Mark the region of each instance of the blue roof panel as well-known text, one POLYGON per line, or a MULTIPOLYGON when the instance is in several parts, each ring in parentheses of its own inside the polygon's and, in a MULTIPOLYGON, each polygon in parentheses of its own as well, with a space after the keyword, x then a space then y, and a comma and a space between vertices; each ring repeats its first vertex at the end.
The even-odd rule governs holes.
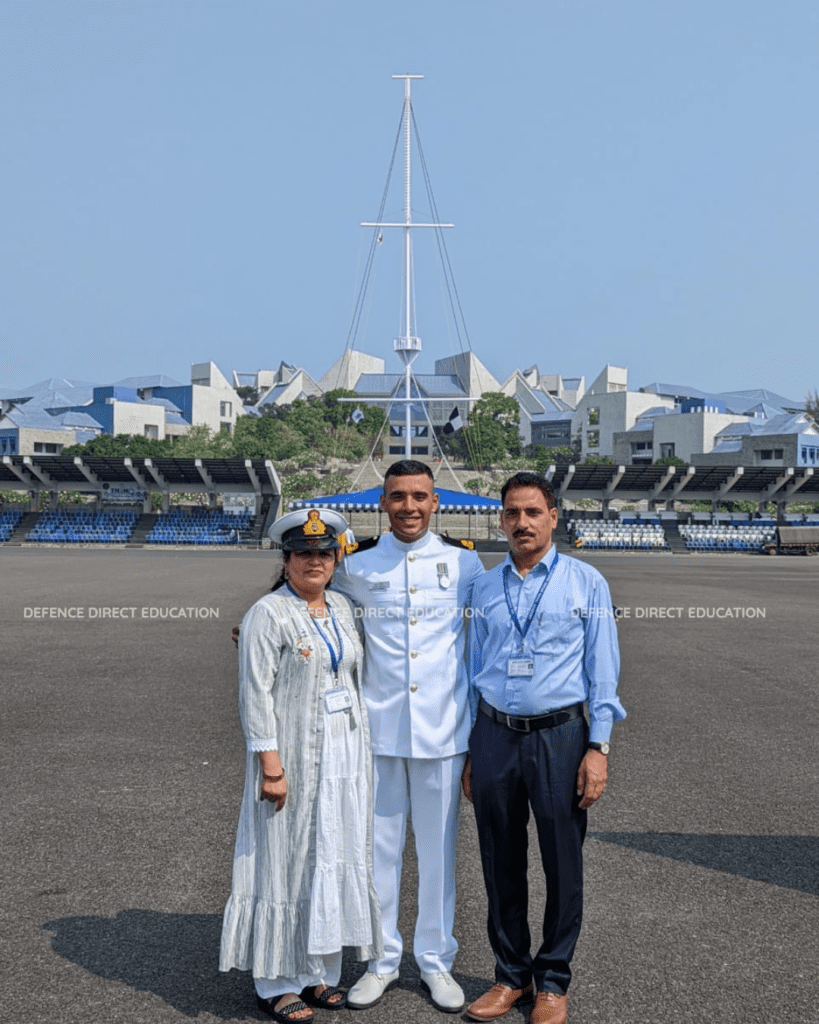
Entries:
POLYGON ((144 404, 163 406, 168 412, 175 413, 180 413, 181 409, 169 399, 160 397, 155 397, 150 399, 144 400, 144 404))
POLYGON ((725 402, 728 412, 742 414, 754 404, 761 402, 774 407, 781 411, 789 409, 805 410, 805 403, 795 401, 764 389, 757 389, 721 392, 706 392, 686 385, 663 383, 653 383, 639 388, 642 392, 659 394, 679 399, 690 398, 707 400, 716 399, 725 402))
POLYGON ((531 418, 532 422, 571 422, 573 414, 571 410, 566 411, 550 411, 534 415, 531 418))
POLYGON ((113 382, 113 386, 120 386, 138 389, 157 387, 177 387, 184 386, 178 381, 163 374, 156 375, 137 376, 126 378, 113 382))
POLYGON ((414 377, 423 392, 430 396, 435 395, 458 397, 465 396, 466 392, 458 379, 455 375, 429 375, 421 374, 414 377))
POLYGON ((357 394, 366 395, 389 396, 403 380, 402 374, 360 374, 354 389, 357 394))

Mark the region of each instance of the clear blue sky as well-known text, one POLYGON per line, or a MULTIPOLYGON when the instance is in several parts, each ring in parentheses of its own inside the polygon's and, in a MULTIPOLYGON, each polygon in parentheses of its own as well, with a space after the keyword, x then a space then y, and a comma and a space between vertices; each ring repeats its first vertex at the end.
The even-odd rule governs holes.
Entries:
MULTIPOLYGON (((494 0, 359 0, 305 3, 253 0, 3 0, 0 4, 0 386, 23 385, 53 375, 107 382, 129 375, 163 372, 186 383, 191 362, 212 359, 224 370, 273 368, 284 358, 319 376, 343 350, 368 234, 358 223, 377 214, 403 98, 393 73, 423 74, 412 95, 440 215, 457 225, 446 237, 473 348, 501 380, 517 366, 593 379, 606 362, 629 366, 631 387, 667 380, 713 390, 765 387, 799 400, 819 383, 817 352, 819 224, 819 4, 814 0, 494 0)), ((386 357, 388 369, 399 369, 391 350, 399 319, 399 232, 382 245, 360 348, 386 357)), ((417 295, 422 372, 459 347, 445 321, 430 240, 419 239, 417 295)), ((402 213, 400 180, 387 213, 402 213)), ((429 216, 421 189, 415 193, 417 215, 429 216)))

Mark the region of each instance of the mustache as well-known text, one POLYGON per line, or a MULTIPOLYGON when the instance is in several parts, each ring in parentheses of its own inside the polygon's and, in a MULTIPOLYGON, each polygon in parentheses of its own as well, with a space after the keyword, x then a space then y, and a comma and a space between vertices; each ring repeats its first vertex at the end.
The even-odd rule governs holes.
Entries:
POLYGON ((513 532, 513 537, 517 538, 520 537, 532 537, 535 535, 529 531, 521 529, 519 529, 513 532))

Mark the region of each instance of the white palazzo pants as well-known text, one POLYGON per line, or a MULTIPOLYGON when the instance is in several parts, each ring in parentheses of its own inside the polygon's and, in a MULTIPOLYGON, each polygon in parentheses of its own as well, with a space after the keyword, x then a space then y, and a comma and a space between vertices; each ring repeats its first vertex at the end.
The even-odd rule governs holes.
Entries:
POLYGON ((260 978, 254 978, 255 989, 259 997, 263 999, 268 999, 288 993, 300 994, 305 988, 324 984, 330 987, 337 987, 340 978, 342 963, 342 952, 339 951, 319 958, 324 964, 323 970, 313 974, 301 974, 293 978, 279 977, 274 979, 260 978))

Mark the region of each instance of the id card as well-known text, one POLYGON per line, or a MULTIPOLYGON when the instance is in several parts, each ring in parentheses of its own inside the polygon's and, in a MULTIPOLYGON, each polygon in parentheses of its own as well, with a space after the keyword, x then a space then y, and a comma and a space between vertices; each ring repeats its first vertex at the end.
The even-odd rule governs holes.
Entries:
POLYGON ((532 658, 520 657, 522 658, 510 658, 508 661, 508 676, 513 677, 529 677, 533 676, 534 663, 532 658))
POLYGON ((345 711, 353 707, 352 697, 349 691, 346 687, 340 687, 335 689, 326 691, 324 695, 325 710, 330 713, 345 711))

